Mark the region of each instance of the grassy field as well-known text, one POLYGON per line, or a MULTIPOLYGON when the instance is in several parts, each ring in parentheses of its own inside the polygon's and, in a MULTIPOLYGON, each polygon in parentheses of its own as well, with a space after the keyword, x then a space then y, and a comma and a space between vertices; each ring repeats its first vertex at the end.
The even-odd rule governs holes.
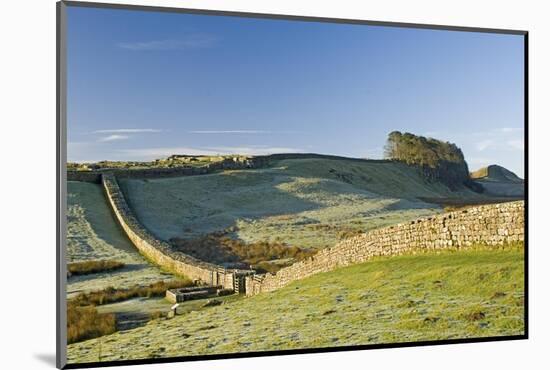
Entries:
POLYGON ((452 252, 383 258, 321 274, 294 283, 277 291, 229 301, 225 304, 185 313, 172 319, 155 320, 142 327, 74 344, 68 346, 68 363, 254 351, 275 350, 460 338, 471 338, 522 334, 524 330, 523 247, 510 247, 506 249, 452 252))
POLYGON ((440 183, 426 183, 414 169, 401 163, 389 163, 320 159, 286 159, 273 163, 273 167, 263 169, 226 171, 222 173, 201 176, 142 180, 118 180, 128 200, 138 217, 146 227, 159 237, 166 240, 173 238, 197 238, 205 234, 223 230, 229 231, 231 237, 247 242, 282 242, 302 248, 320 248, 331 246, 351 233, 364 231, 436 213, 442 211, 440 206, 422 201, 418 197, 476 197, 474 193, 464 188, 462 192, 452 193, 440 183))
POLYGON ((67 293, 71 296, 77 292, 103 289, 109 286, 120 288, 130 287, 136 284, 146 284, 161 280, 170 280, 172 276, 151 265, 139 254, 137 250, 124 234, 111 213, 100 185, 81 182, 68 182, 68 232, 67 263, 91 261, 114 260, 124 263, 124 267, 116 270, 83 275, 74 275, 68 278, 67 293))

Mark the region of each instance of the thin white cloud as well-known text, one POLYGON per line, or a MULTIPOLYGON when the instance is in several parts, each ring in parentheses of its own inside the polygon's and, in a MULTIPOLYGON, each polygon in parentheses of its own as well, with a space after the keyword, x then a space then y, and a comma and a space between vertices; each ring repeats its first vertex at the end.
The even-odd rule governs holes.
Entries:
POLYGON ((263 146, 231 147, 222 146, 220 147, 210 147, 206 149, 222 154, 235 154, 258 155, 263 155, 279 153, 295 153, 304 152, 304 150, 299 148, 281 147, 261 147, 263 146))
POLYGON ((94 149, 101 145, 94 141, 67 141, 67 158, 68 162, 80 162, 84 163, 89 162, 97 162, 103 159, 94 159, 98 153, 94 153, 94 149))
POLYGON ((154 148, 125 149, 123 149, 116 151, 123 156, 129 158, 139 160, 149 160, 161 158, 176 154, 199 155, 215 155, 220 153, 210 150, 193 148, 189 147, 158 147, 154 148))
POLYGON ((72 163, 77 163, 86 164, 97 163, 106 159, 72 159, 68 158, 67 162, 72 163))
POLYGON ((504 127, 500 128, 495 130, 495 131, 503 133, 515 133, 524 131, 524 128, 520 127, 504 127))
POLYGON ((192 130, 187 133, 194 134, 298 134, 303 132, 298 131, 286 130, 279 131, 263 130, 192 130))
MULTIPOLYGON (((523 174, 523 169, 522 165, 516 162, 521 161, 525 149, 524 144, 525 131, 523 127, 514 127, 512 122, 510 125, 471 132, 460 131, 456 132, 446 131, 434 132, 436 131, 425 132, 425 135, 433 135, 439 139, 448 140, 457 144, 463 151, 470 170, 475 170, 493 164, 499 164, 513 171, 519 175, 523 174)), ((481 123, 478 127, 483 127, 481 123)))
POLYGON ((507 144, 515 149, 517 149, 523 151, 524 149, 524 141, 522 140, 510 140, 506 142, 508 143, 507 144))
POLYGON ((498 163, 498 161, 492 158, 482 157, 471 157, 467 159, 468 166, 470 171, 474 171, 484 167, 486 167, 492 164, 498 163))
POLYGON ((524 128, 520 127, 501 127, 484 131, 470 132, 439 131, 427 131, 422 134, 425 136, 427 136, 442 140, 446 140, 450 139, 455 141, 460 139, 476 137, 477 138, 494 138, 496 134, 500 137, 506 137, 513 134, 523 135, 524 128))
POLYGON ((183 50, 213 47, 219 39, 209 34, 192 34, 178 39, 171 39, 157 40, 133 42, 123 42, 116 44, 119 48, 136 51, 170 50, 183 50))
POLYGON ((107 136, 98 139, 99 142, 105 142, 116 141, 125 140, 129 138, 130 137, 126 135, 122 135, 115 134, 107 136))
POLYGON ((73 147, 84 146, 90 145, 90 142, 84 141, 68 141, 67 144, 68 147, 75 146, 73 147))
POLYGON ((368 149, 367 148, 364 152, 365 154, 361 157, 365 158, 370 159, 378 158, 382 158, 384 153, 384 148, 382 147, 376 147, 368 149))
POLYGON ((93 131, 92 133, 96 134, 115 133, 156 133, 161 132, 163 131, 159 129, 145 128, 141 129, 135 128, 123 128, 121 129, 106 129, 93 131))
POLYGON ((280 153, 291 153, 304 152, 304 150, 296 148, 282 147, 255 146, 245 147, 228 147, 222 146, 220 147, 206 147, 202 148, 184 147, 163 147, 151 148, 129 149, 123 149, 116 151, 122 156, 129 159, 138 160, 150 160, 162 158, 175 154, 198 155, 216 155, 233 154, 256 155, 260 155, 280 153))
POLYGON ((486 157, 470 157, 467 162, 470 164, 477 164, 475 165, 484 164, 491 164, 495 163, 495 159, 486 157))
POLYGON ((273 132, 271 131, 259 130, 196 130, 192 131, 189 131, 189 133, 194 134, 269 134, 273 132))
POLYGON ((495 144, 494 140, 490 139, 485 139, 487 140, 483 140, 476 143, 475 146, 478 151, 483 151, 491 147, 495 144))

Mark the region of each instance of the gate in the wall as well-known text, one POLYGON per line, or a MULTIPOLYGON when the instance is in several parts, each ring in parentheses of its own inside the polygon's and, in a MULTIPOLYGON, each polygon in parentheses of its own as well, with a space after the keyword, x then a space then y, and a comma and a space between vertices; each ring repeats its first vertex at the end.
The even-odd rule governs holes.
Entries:
POLYGON ((245 294, 246 292, 246 276, 252 275, 256 274, 254 270, 235 270, 233 274, 233 283, 235 292, 239 294, 245 294))

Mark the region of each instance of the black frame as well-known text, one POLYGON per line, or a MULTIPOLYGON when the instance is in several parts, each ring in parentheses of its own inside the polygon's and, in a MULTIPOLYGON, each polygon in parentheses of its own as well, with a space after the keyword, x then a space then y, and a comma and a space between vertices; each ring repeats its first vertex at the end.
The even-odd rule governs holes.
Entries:
POLYGON ((56 366, 60 369, 88 368, 195 361, 317 353, 330 352, 353 351, 371 349, 394 348, 503 341, 529 339, 529 328, 528 259, 528 220, 529 168, 528 163, 529 151, 528 147, 529 75, 528 30, 497 29, 409 23, 334 18, 230 11, 105 3, 62 0, 56 3, 57 27, 57 61, 56 65, 57 81, 56 107, 57 117, 57 154, 56 159, 57 181, 56 193, 57 199, 57 235, 56 268, 57 277, 56 286, 57 309, 56 314, 56 366), (204 15, 304 21, 422 29, 520 35, 524 37, 524 192, 525 213, 524 284, 525 299, 524 304, 524 334, 522 335, 408 342, 332 347, 310 348, 287 350, 184 356, 164 358, 127 360, 66 364, 66 309, 66 288, 65 284, 66 276, 65 248, 66 226, 65 218, 66 202, 66 43, 66 17, 65 10, 66 6, 143 11, 178 13, 204 15))

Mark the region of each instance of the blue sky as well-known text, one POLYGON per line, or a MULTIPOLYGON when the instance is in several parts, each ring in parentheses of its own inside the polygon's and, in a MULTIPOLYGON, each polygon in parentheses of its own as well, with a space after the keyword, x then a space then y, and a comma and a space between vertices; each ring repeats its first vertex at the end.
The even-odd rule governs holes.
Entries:
POLYGON ((178 154, 313 152, 358 157, 381 158, 387 134, 395 129, 451 141, 461 147, 471 170, 490 164, 501 164, 523 177, 523 36, 243 18, 68 7, 68 161, 147 160, 178 154))

